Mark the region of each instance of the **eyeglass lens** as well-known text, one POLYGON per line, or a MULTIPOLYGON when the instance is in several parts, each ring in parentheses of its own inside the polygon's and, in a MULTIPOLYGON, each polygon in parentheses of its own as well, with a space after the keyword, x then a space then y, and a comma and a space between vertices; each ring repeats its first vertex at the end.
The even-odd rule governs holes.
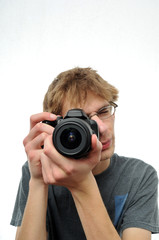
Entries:
POLYGON ((114 106, 108 106, 101 109, 101 110, 97 112, 97 114, 100 119, 104 119, 108 118, 114 114, 114 110, 115 110, 114 106))

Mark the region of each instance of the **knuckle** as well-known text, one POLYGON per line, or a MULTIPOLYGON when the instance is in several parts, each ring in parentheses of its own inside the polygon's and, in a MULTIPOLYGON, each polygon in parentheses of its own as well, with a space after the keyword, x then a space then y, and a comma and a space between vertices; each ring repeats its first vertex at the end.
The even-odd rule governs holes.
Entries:
POLYGON ((46 185, 50 184, 49 183, 47 177, 43 175, 43 180, 46 185))
POLYGON ((40 135, 40 136, 42 140, 46 139, 46 138, 48 135, 44 132, 43 131, 40 135))
POLYGON ((43 179, 43 180, 46 185, 49 185, 50 184, 44 176, 43 179))
POLYGON ((49 184, 54 184, 55 182, 55 181, 52 175, 49 173, 48 175, 47 173, 46 179, 45 179, 48 185, 49 184))
POLYGON ((27 142, 27 138, 26 137, 23 139, 23 143, 24 147, 26 146, 27 142))
POLYGON ((73 175, 75 173, 75 169, 71 166, 67 166, 69 167, 65 168, 65 173, 69 176, 73 175))
POLYGON ((26 145, 25 143, 25 152, 28 154, 30 152, 31 148, 29 141, 26 145))
POLYGON ((30 116, 30 121, 33 121, 33 115, 30 116))
POLYGON ((48 156, 49 155, 51 151, 51 147, 44 145, 44 150, 43 151, 46 156, 48 156))
POLYGON ((30 123, 33 123, 34 121, 34 115, 31 115, 30 118, 30 123))
POLYGON ((61 175, 58 171, 55 171, 53 175, 54 175, 55 182, 60 182, 61 178, 62 178, 61 175))
POLYGON ((35 128, 37 132, 41 132, 42 130, 42 126, 43 126, 41 122, 37 123, 37 125, 36 123, 35 128))
POLYGON ((32 161, 34 160, 36 155, 35 151, 29 151, 28 156, 29 160, 32 161))

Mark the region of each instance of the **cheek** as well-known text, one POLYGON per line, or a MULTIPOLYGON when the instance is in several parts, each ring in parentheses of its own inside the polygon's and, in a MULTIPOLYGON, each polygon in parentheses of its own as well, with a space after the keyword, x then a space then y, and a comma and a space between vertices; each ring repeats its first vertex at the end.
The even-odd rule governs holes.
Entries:
POLYGON ((115 121, 115 117, 113 115, 112 117, 112 121, 110 123, 110 130, 114 136, 115 124, 114 126, 115 121))
POLYGON ((109 119, 112 121, 108 121, 104 123, 104 124, 99 126, 99 130, 101 135, 107 135, 111 137, 115 136, 114 135, 114 120, 112 119, 113 120, 109 119))
POLYGON ((111 127, 111 131, 114 136, 115 129, 114 124, 114 123, 113 124, 111 127))

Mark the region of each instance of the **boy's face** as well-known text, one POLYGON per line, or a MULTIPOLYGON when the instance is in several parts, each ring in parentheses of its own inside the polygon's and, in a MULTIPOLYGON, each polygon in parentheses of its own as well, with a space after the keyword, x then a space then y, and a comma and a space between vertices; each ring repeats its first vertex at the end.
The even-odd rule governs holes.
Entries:
MULTIPOLYGON (((97 122, 99 128, 100 138, 101 139, 99 139, 102 144, 102 150, 101 157, 101 161, 107 160, 111 160, 110 159, 114 152, 115 145, 114 126, 114 115, 106 119, 102 120, 97 116, 95 114, 95 116, 91 118, 97 122)), ((81 105, 75 106, 70 105, 69 100, 65 99, 65 102, 62 111, 62 115, 64 116, 67 112, 69 110, 75 108, 82 108, 88 116, 91 114, 96 112, 103 107, 109 105, 108 101, 107 101, 99 96, 91 92, 88 92, 87 97, 85 103, 81 105)))

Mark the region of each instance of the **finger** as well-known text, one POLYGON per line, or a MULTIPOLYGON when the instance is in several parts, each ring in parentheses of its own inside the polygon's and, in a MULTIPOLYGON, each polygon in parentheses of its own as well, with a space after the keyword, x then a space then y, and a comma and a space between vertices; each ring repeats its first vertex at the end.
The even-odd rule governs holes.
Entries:
POLYGON ((42 177, 41 163, 40 158, 42 151, 43 150, 33 150, 31 151, 30 151, 28 155, 29 169, 32 177, 37 178, 42 177))
POLYGON ((87 157, 90 161, 90 163, 92 166, 97 164, 100 160, 101 156, 102 146, 101 142, 100 142, 95 134, 93 134, 92 137, 92 145, 91 150, 88 155, 87 157))
POLYGON ((51 135, 53 132, 54 128, 51 126, 40 122, 38 123, 32 128, 27 136, 24 140, 23 142, 24 146, 29 142, 31 141, 40 134, 44 132, 45 133, 51 135))
POLYGON ((59 153, 55 148, 52 142, 52 138, 53 137, 49 136, 45 139, 44 144, 44 154, 56 165, 61 169, 68 175, 73 171, 74 171, 74 166, 78 164, 79 162, 77 160, 70 158, 64 156, 59 153))
POLYGON ((102 150, 102 146, 101 142, 100 142, 95 134, 93 134, 92 137, 92 144, 91 149, 92 147, 92 152, 102 150))
POLYGON ((43 132, 44 133, 42 133, 36 137, 31 141, 30 141, 26 144, 25 145, 25 149, 26 153, 27 153, 32 150, 39 149, 41 149, 44 144, 44 140, 47 138, 48 134, 47 134, 43 132))
POLYGON ((29 151, 28 155, 28 159, 31 164, 32 164, 32 163, 36 165, 39 161, 41 157, 42 152, 42 148, 41 150, 34 150, 36 149, 29 151))
POLYGON ((51 158, 53 162, 60 167, 62 167, 63 164, 61 163, 62 159, 62 158, 66 158, 60 154, 55 148, 52 141, 52 136, 49 136, 45 139, 44 144, 44 153, 50 160, 51 158))
POLYGON ((56 120, 57 116, 54 114, 47 112, 43 112, 41 113, 35 114, 30 117, 30 129, 32 129, 37 123, 42 121, 44 120, 48 120, 52 121, 56 120))
POLYGON ((43 153, 41 155, 41 159, 42 173, 44 181, 47 184, 53 184, 60 185, 60 181, 61 183, 62 181, 65 177, 65 175, 64 171, 55 164, 54 163, 54 162, 43 153))
POLYGON ((53 183, 54 182, 53 177, 51 175, 51 171, 50 173, 51 167, 51 163, 50 161, 44 153, 42 152, 41 156, 40 157, 41 165, 42 169, 42 173, 43 179, 45 183, 46 184, 50 184, 51 178, 53 183))

